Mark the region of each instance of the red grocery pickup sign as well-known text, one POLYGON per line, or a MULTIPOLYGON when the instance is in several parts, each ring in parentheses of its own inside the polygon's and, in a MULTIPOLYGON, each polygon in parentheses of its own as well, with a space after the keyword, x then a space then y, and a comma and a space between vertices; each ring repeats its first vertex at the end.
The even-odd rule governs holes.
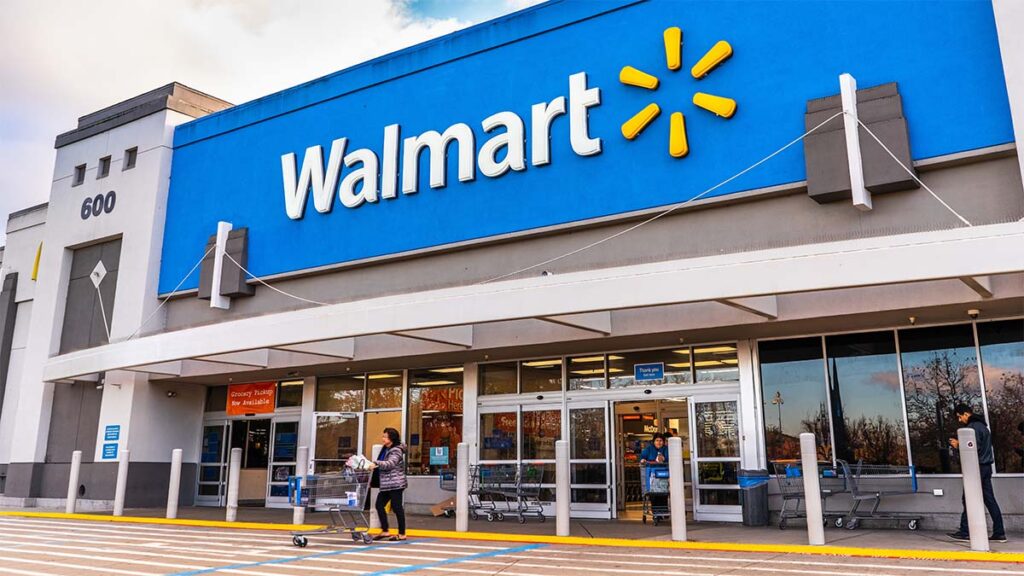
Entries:
POLYGON ((227 415, 263 414, 274 412, 276 402, 276 382, 263 382, 234 385, 229 385, 228 390, 227 404, 226 411, 227 415))

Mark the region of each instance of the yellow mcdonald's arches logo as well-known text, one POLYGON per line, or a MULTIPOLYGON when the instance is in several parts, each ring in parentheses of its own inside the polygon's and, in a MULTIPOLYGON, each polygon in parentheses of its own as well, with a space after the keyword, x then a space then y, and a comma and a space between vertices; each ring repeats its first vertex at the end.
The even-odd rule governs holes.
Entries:
MULTIPOLYGON (((698 80, 702 79, 733 54, 732 46, 722 39, 709 49, 691 69, 691 76, 698 80)), ((722 118, 729 119, 736 113, 737 102, 731 98, 696 91, 692 98, 693 104, 722 118)), ((669 155, 680 159, 688 154, 689 148, 685 125, 684 113, 675 111, 670 116, 669 155)), ((623 123, 621 127, 622 135, 629 140, 635 139, 661 112, 660 106, 653 101, 623 123)), ((664 31, 663 35, 667 68, 671 71, 679 70, 682 66, 682 30, 677 27, 670 27, 664 31)), ((657 90, 660 78, 628 65, 622 68, 619 75, 619 81, 623 84, 649 90, 657 90)))

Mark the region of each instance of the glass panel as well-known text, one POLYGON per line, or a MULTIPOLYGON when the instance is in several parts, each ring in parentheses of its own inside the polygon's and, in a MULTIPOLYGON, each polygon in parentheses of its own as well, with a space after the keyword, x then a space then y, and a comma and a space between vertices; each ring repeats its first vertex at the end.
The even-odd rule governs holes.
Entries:
POLYGON ((1024 393, 1024 319, 1007 321, 978 323, 978 332, 986 390, 989 423, 991 427, 994 445, 996 470, 1001 473, 1024 473, 1024 393))
POLYGON ((544 410, 542 411, 524 411, 522 415, 522 460, 553 460, 555 456, 555 442, 560 438, 561 424, 561 410, 544 410))
POLYGON ((862 462, 869 464, 907 465, 906 440, 894 332, 886 331, 826 337, 835 448, 836 457, 849 462, 862 462))
POLYGON ((198 488, 198 495, 203 496, 218 496, 219 492, 220 484, 200 484, 198 488))
POLYGON ((608 502, 608 491, 605 489, 571 489, 571 501, 574 503, 598 503, 603 504, 608 502))
POLYGON ((217 425, 205 426, 203 430, 203 435, 201 457, 201 462, 206 463, 219 463, 223 461, 222 457, 224 430, 224 425, 218 423, 217 425))
POLYGON ((554 463, 547 463, 543 464, 535 463, 523 463, 522 468, 522 476, 524 484, 554 484, 556 481, 556 471, 554 463))
MULTIPOLYGON (((315 460, 332 460, 341 461, 341 465, 336 469, 340 470, 346 460, 358 451, 359 419, 354 417, 316 415, 315 460)), ((317 472, 326 471, 319 467, 321 463, 317 463, 317 472)))
POLYGON ((278 383, 277 400, 277 408, 302 406, 303 386, 304 382, 301 380, 294 380, 292 381, 286 381, 278 383))
POLYGON ((738 480, 737 475, 739 464, 738 462, 700 462, 698 465, 698 483, 704 485, 705 484, 720 485, 738 485, 738 480))
POLYGON ((226 410, 227 394, 227 386, 219 386, 207 388, 205 406, 205 412, 222 412, 226 410))
POLYGON ((220 478, 219 473, 220 466, 200 466, 200 475, 199 482, 218 482, 220 478))
POLYGON ((737 402, 733 401, 723 401, 721 402, 701 402, 695 403, 697 458, 722 457, 739 457, 737 402))
MULTIPOLYGON (((367 393, 366 404, 366 409, 397 408, 401 408, 402 398, 402 383, 403 378, 401 372, 393 372, 368 374, 366 382, 367 393)), ((395 428, 400 430, 400 425, 395 428)))
POLYGON ((803 432, 814 432, 818 443, 818 459, 826 461, 832 460, 829 418, 821 338, 808 338, 759 342, 759 353, 766 445, 766 453, 769 460, 784 459, 796 459, 800 457, 799 434, 803 432))
POLYGON ((287 484, 282 485, 271 485, 270 490, 270 497, 276 497, 285 498, 289 496, 289 488, 287 484))
POLYGON ((242 467, 248 469, 261 469, 266 470, 268 465, 269 457, 270 420, 248 420, 248 432, 246 436, 246 442, 242 467))
POLYGON ((739 382, 738 357, 735 345, 725 344, 723 345, 715 345, 694 347, 692 359, 695 369, 697 382, 739 382))
POLYGON ((437 474, 441 468, 456 467, 457 444, 461 442, 463 403, 463 366, 455 366, 409 371, 408 442, 410 450, 408 473, 413 474, 437 474))
POLYGON ((345 468, 345 460, 323 460, 323 461, 314 461, 314 474, 327 474, 339 472, 345 468))
POLYGON ((555 359, 545 359, 525 361, 520 364, 521 393, 531 393, 555 391, 562 391, 562 361, 559 357, 555 359))
POLYGON ((327 412, 361 412, 363 408, 364 376, 354 376, 332 377, 319 379, 317 383, 316 411, 327 412))
POLYGON ((982 405, 972 326, 962 325, 901 330, 899 334, 904 376, 904 387, 913 462, 920 473, 959 473, 959 463, 951 453, 949 439, 955 437, 959 424, 954 413, 955 406, 961 402, 974 407, 975 412, 980 414, 982 405))
POLYGON ((294 462, 296 457, 298 422, 279 422, 274 424, 274 444, 273 461, 278 462, 294 462))
MULTIPOLYGON (((568 368, 569 390, 593 389, 606 389, 605 366, 605 356, 597 354, 572 357, 568 359, 568 368)), ((616 369, 618 373, 622 371, 621 367, 616 369)))
POLYGON ((570 459, 606 459, 606 436, 604 408, 586 408, 584 409, 570 409, 570 459))
POLYGON ((714 490, 698 489, 700 504, 705 505, 728 505, 732 506, 739 505, 739 490, 730 490, 718 489, 714 490))
POLYGON ((607 465, 602 463, 593 463, 591 464, 571 464, 571 484, 607 484, 607 465))
MULTIPOLYGON (((372 448, 374 444, 383 444, 383 430, 389 427, 401 431, 401 411, 374 412, 368 412, 364 413, 364 442, 362 450, 364 455, 368 457, 372 454, 372 448)), ((410 469, 415 468, 415 462, 412 458, 411 453, 407 455, 407 464, 410 469)))
POLYGON ((486 364, 479 365, 479 374, 481 395, 502 394, 513 394, 517 393, 517 387, 516 362, 504 362, 506 363, 486 364))
POLYGON ((513 412, 481 414, 481 420, 480 431, 481 437, 480 460, 517 460, 516 443, 517 414, 513 412))
POLYGON ((295 465, 273 465, 271 472, 270 482, 278 483, 287 482, 289 477, 295 475, 295 465))
POLYGON ((689 353, 689 348, 672 349, 618 353, 608 355, 610 387, 617 388, 636 385, 643 386, 651 386, 669 383, 688 384, 692 382, 692 378, 689 353), (660 364, 663 378, 649 379, 658 373, 657 366, 643 371, 642 378, 639 382, 635 378, 637 364, 660 364))

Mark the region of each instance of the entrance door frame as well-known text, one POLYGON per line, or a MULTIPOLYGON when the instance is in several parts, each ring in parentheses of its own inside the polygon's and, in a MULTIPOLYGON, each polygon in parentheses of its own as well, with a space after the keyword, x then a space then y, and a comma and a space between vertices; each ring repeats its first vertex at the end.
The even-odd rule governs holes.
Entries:
POLYGON ((699 462, 735 462, 738 470, 742 467, 743 451, 743 417, 740 401, 740 395, 738 391, 733 393, 708 393, 696 395, 688 398, 689 421, 691 450, 691 477, 694 521, 725 521, 734 522, 742 520, 742 511, 740 505, 704 505, 700 504, 699 462), (698 450, 697 437, 696 404, 710 402, 735 402, 737 412, 737 456, 733 457, 721 458, 714 457, 702 458, 698 450))
POLYGON ((287 496, 283 497, 276 497, 271 495, 271 484, 274 482, 273 475, 275 465, 280 466, 291 466, 295 468, 296 473, 291 474, 295 476, 298 472, 298 463, 296 460, 275 462, 274 455, 276 449, 277 431, 277 425, 283 423, 296 423, 296 457, 297 459, 298 437, 301 427, 300 414, 287 414, 285 415, 276 415, 271 418, 270 439, 268 459, 268 472, 267 491, 265 501, 265 507, 270 508, 286 508, 291 507, 287 496))
POLYGON ((202 423, 202 431, 200 435, 199 462, 197 473, 197 482, 195 488, 195 506, 222 507, 226 506, 226 488, 229 460, 229 451, 232 426, 232 420, 224 417, 208 419, 202 423), (203 443, 206 427, 219 426, 222 432, 219 463, 202 463, 203 443), (219 466, 218 478, 217 482, 202 481, 203 467, 219 466), (200 495, 200 485, 218 485, 218 492, 217 496, 200 495))

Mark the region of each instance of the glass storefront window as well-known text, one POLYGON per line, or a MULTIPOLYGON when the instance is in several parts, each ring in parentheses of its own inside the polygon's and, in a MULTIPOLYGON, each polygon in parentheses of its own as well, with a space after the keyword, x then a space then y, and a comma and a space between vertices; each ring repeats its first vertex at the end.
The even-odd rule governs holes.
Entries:
POLYGON ((976 413, 982 414, 982 402, 972 325, 960 325, 899 330, 899 339, 904 375, 904 388, 913 462, 920 473, 959 473, 959 464, 951 452, 948 439, 955 437, 959 425, 953 410, 957 404, 964 403, 974 407, 976 413))
POLYGON ((785 340, 763 341, 758 343, 765 431, 766 453, 769 460, 796 459, 800 458, 799 434, 803 432, 815 432, 818 448, 818 459, 824 461, 831 461, 831 439, 821 337, 785 340))
POLYGON ((226 411, 227 397, 227 386, 216 386, 207 388, 206 393, 204 412, 222 412, 226 411))
POLYGON ((988 411, 988 419, 992 432, 995 454, 995 468, 998 473, 1024 473, 1024 435, 1019 427, 1024 420, 1024 319, 978 323, 978 337, 981 354, 988 411))
POLYGON ((870 464, 906 465, 908 461, 895 337, 893 331, 826 336, 827 361, 832 409, 832 419, 836 458, 850 462, 862 462, 870 464))
POLYGON ((561 358, 522 361, 520 365, 521 393, 532 393, 558 391, 562 391, 562 362, 561 358))
POLYGON ((692 357, 697 383, 712 382, 739 382, 738 356, 736 346, 729 344, 721 345, 700 346, 692 348, 692 357))
POLYGON ((301 406, 303 394, 303 380, 279 381, 276 397, 276 404, 278 408, 289 407, 294 407, 301 406))
POLYGON ((606 439, 605 408, 600 408, 570 409, 570 458, 574 460, 606 459, 606 439))
MULTIPOLYGON (((651 386, 663 384, 688 384, 692 383, 690 351, 687 347, 673 349, 640 351, 610 354, 608 358, 609 372, 609 387, 618 388, 632 386, 651 386), (663 378, 635 380, 637 364, 661 365, 663 373, 663 378)), ((657 373, 657 366, 647 367, 645 379, 657 373)))
MULTIPOLYGON (((592 354, 568 358, 568 377, 570 390, 599 389, 606 389, 605 356, 600 354, 592 354)), ((614 368, 614 372, 621 373, 623 368, 614 368)))
POLYGON ((408 473, 412 475, 437 475, 440 469, 456 467, 457 444, 461 442, 463 410, 463 371, 462 366, 409 370, 408 440, 409 454, 408 473))
POLYGON ((502 362, 504 363, 484 364, 479 365, 480 395, 506 394, 513 394, 517 393, 517 366, 515 362, 502 362))
POLYGON ((316 405, 315 409, 319 412, 362 412, 364 401, 364 376, 347 376, 323 378, 319 379, 317 383, 316 405))
POLYGON ((517 425, 518 417, 516 412, 501 412, 499 413, 485 413, 480 415, 480 460, 488 461, 517 460, 517 425))
POLYGON ((366 376, 366 409, 401 408, 402 398, 402 371, 393 371, 381 373, 371 373, 366 376))
POLYGON ((731 458, 740 456, 739 449, 738 412, 737 403, 732 401, 721 402, 700 402, 695 405, 695 415, 697 454, 702 458, 731 458))
POLYGON ((541 410, 539 411, 523 411, 522 416, 522 452, 521 457, 524 461, 531 460, 555 460, 555 442, 560 438, 561 426, 561 410, 541 410))
POLYGON ((358 442, 360 422, 358 415, 316 415, 316 424, 314 460, 314 473, 319 474, 337 472, 344 468, 345 461, 359 450, 358 442))

